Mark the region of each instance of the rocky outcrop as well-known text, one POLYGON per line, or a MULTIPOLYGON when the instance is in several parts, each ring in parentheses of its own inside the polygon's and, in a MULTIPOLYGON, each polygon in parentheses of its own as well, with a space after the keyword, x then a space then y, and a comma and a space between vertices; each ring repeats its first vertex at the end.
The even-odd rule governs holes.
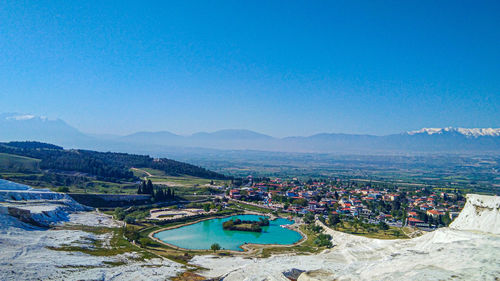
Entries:
POLYGON ((28 210, 18 208, 14 207, 7 207, 8 213, 11 216, 18 219, 19 221, 30 224, 36 226, 43 226, 43 225, 37 222, 32 216, 30 211, 28 210))
POLYGON ((70 193, 69 196, 78 202, 84 205, 93 207, 97 208, 104 207, 121 207, 133 205, 146 204, 151 203, 151 195, 139 195, 105 194, 99 194, 77 193, 70 193))
POLYGON ((486 232, 496 234, 500 234, 500 196, 492 196, 472 194, 467 194, 467 201, 463 209, 450 226, 453 229, 475 231, 486 232))
POLYGON ((8 215, 17 219, 22 222, 35 226, 39 226, 46 227, 60 222, 69 220, 69 214, 73 212, 91 210, 90 208, 80 204, 66 194, 62 193, 53 192, 46 190, 31 189, 27 190, 0 190, 0 213, 8 215))
POLYGON ((320 281, 335 280, 332 273, 326 271, 320 270, 312 270, 314 271, 310 271, 302 273, 297 280, 298 281, 320 281))

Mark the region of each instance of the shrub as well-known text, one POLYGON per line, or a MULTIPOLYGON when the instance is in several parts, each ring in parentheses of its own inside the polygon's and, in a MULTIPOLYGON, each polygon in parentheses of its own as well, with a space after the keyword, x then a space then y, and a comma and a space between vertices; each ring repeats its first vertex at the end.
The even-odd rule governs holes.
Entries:
POLYGON ((311 231, 316 232, 314 233, 319 233, 323 231, 323 228, 321 226, 315 225, 311 225, 310 227, 311 231))
POLYGON ((115 218, 119 220, 123 220, 125 217, 125 213, 123 209, 121 208, 116 208, 114 211, 115 218))
POLYGON ((139 239, 139 244, 143 247, 145 247, 149 245, 150 244, 150 240, 147 238, 144 237, 139 239))
POLYGON ((380 221, 378 225, 379 229, 383 230, 387 230, 389 229, 389 225, 388 227, 387 223, 380 221))
POLYGON ((135 218, 131 216, 126 216, 124 221, 128 224, 132 224, 135 223, 135 218))
POLYGON ((59 187, 57 190, 57 192, 62 192, 67 193, 69 192, 69 188, 67 187, 59 187))
POLYGON ((331 239, 332 239, 331 235, 325 234, 319 234, 314 241, 314 245, 315 244, 320 247, 324 247, 331 248, 332 246, 331 239))
POLYGON ((211 249, 215 252, 214 253, 222 248, 220 246, 218 243, 215 243, 211 245, 211 249))

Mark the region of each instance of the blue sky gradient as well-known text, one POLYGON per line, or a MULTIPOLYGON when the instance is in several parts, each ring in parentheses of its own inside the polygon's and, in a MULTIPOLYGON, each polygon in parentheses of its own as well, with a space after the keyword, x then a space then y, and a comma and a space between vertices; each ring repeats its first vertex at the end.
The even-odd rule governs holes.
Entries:
POLYGON ((250 129, 275 136, 308 135, 320 132, 364 133, 381 135, 426 127, 500 127, 500 1, 147 1, 2 1, 0 7, 0 111, 29 113, 62 119, 85 132, 118 134, 165 130, 183 134, 231 128, 250 129))

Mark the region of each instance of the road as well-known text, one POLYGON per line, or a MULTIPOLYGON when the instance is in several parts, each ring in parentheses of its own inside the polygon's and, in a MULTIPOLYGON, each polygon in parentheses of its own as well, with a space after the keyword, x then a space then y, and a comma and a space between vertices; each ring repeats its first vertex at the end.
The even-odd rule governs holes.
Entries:
POLYGON ((132 170, 136 171, 141 172, 147 175, 147 176, 144 177, 144 180, 147 180, 147 177, 152 177, 154 176, 150 173, 144 170, 137 168, 132 167, 131 170, 132 170))

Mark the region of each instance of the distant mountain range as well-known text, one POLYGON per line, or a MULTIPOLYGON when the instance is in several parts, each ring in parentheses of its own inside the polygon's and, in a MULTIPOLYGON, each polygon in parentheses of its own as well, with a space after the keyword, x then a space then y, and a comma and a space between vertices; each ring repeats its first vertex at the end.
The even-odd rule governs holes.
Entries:
POLYGON ((103 150, 110 150, 138 153, 183 149, 253 150, 291 152, 334 153, 383 153, 440 152, 461 153, 500 153, 500 128, 426 128, 419 130, 383 136, 346 134, 323 133, 305 137, 293 137, 277 138, 247 130, 223 130, 210 133, 202 132, 184 136, 165 131, 159 132, 139 132, 125 136, 102 136, 85 134, 60 119, 52 120, 42 117, 25 114, 9 113, 0 115, 0 141, 31 140, 53 143, 69 148, 73 147, 103 150))

